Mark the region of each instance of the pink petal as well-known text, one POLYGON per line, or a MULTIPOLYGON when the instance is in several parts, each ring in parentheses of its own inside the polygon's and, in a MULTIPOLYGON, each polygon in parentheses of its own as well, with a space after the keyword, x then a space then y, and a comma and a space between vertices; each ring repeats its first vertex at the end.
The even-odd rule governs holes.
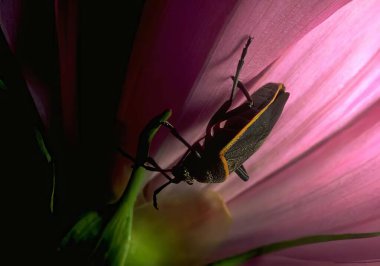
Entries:
MULTIPOLYGON (((129 133, 125 136, 125 148, 133 154, 138 133, 151 117, 165 108, 173 108, 172 122, 191 143, 204 134, 206 124, 210 118, 230 92, 231 82, 229 76, 233 75, 244 43, 248 35, 254 36, 255 40, 247 56, 246 64, 241 77, 245 81, 254 77, 280 56, 288 47, 346 3, 348 1, 308 1, 303 3, 290 1, 273 1, 223 1, 217 5, 207 1, 189 1, 185 3, 176 1, 151 2, 146 7, 131 59, 125 90, 119 114, 120 121, 131 121, 127 128, 129 133)), ((164 168, 173 163, 185 151, 185 147, 171 137, 165 139, 167 132, 156 138, 156 144, 152 149, 152 153, 164 168)), ((122 176, 115 176, 116 180, 126 178, 122 176)), ((255 88, 248 83, 251 90, 255 88)))
MULTIPOLYGON (((235 220, 230 238, 221 252, 222 257, 265 244, 302 236, 331 233, 342 233, 380 231, 380 198, 378 192, 380 188, 380 92, 377 88, 380 81, 380 40, 378 33, 380 31, 379 6, 377 1, 354 2, 348 4, 309 33, 284 54, 273 67, 258 83, 264 83, 277 78, 285 83, 292 96, 283 115, 266 143, 259 152, 249 160, 246 166, 253 179, 247 185, 234 178, 218 187, 228 201, 235 220)), ((371 260, 380 259, 377 249, 380 239, 372 239, 330 243, 284 251, 279 253, 297 259, 333 260, 353 262, 367 259, 371 260)))
MULTIPOLYGON (((350 4, 335 14, 295 45, 273 66, 271 71, 259 81, 259 85, 272 81, 280 80, 284 82, 290 92, 291 96, 283 116, 277 125, 267 144, 248 161, 252 166, 249 173, 254 177, 250 182, 254 183, 283 166, 341 128, 379 98, 380 91, 374 89, 379 75, 379 69, 375 67, 378 62, 379 40, 374 37, 379 28, 379 21, 373 12, 375 4, 370 1, 366 5, 350 4), (277 149, 273 154, 273 147, 277 149), (340 22, 344 19, 344 23, 340 22)), ((228 185, 228 191, 226 197, 230 198, 248 188, 237 183, 228 185)))
POLYGON ((379 196, 377 192, 380 188, 378 173, 380 169, 379 138, 380 123, 378 121, 380 107, 372 107, 370 111, 365 113, 360 117, 361 123, 356 123, 335 136, 296 163, 269 177, 267 181, 258 184, 231 202, 229 206, 236 221, 229 246, 241 249, 250 245, 254 246, 310 234, 376 231, 380 230, 380 217, 377 211, 380 206, 379 196))

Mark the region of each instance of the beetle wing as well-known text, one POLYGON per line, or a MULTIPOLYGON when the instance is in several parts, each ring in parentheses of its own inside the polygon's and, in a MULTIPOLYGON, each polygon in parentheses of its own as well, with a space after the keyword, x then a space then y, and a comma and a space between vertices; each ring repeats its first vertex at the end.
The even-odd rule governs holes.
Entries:
MULTIPOLYGON (((229 172, 233 172, 234 171, 249 158, 252 154, 256 152, 263 143, 268 135, 270 131, 268 122, 264 124, 256 124, 250 127, 226 152, 224 156, 225 160, 226 160, 229 172)), ((259 120, 258 123, 262 123, 259 120)))
POLYGON ((261 88, 252 96, 257 98, 255 102, 261 102, 259 113, 254 116, 247 125, 243 127, 229 143, 220 151, 219 156, 223 163, 226 170, 230 173, 234 171, 244 163, 253 153, 257 151, 271 131, 281 114, 285 104, 289 96, 289 94, 285 92, 284 88, 282 84, 268 84, 261 88))

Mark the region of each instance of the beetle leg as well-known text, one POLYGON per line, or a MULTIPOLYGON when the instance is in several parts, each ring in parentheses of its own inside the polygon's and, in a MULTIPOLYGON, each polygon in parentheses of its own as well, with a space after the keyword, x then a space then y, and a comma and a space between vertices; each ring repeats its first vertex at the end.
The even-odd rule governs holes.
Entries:
MULTIPOLYGON (((222 129, 220 127, 220 123, 236 116, 239 115, 239 110, 231 110, 222 114, 219 114, 218 120, 214 125, 210 127, 210 131, 211 133, 211 128, 214 132, 217 131, 218 129, 222 129)), ((257 108, 253 106, 250 108, 252 108, 258 112, 257 108)))
POLYGON ((212 130, 214 127, 215 126, 222 121, 224 116, 230 107, 232 103, 231 100, 227 100, 218 110, 212 117, 209 122, 206 129, 206 133, 205 142, 209 142, 208 141, 212 136, 212 130))
POLYGON ((206 141, 210 139, 212 137, 211 132, 213 127, 218 123, 219 123, 224 120, 223 118, 231 106, 234 98, 235 98, 235 91, 236 87, 237 87, 242 90, 242 91, 247 98, 250 105, 253 105, 253 102, 247 90, 242 83, 238 80, 240 72, 242 68, 244 63, 244 59, 247 53, 248 48, 253 39, 250 35, 243 50, 237 67, 235 75, 231 78, 233 78, 233 84, 230 97, 219 109, 213 116, 210 120, 207 127, 206 132, 206 141))
MULTIPOLYGON (((152 157, 148 157, 146 161, 155 167, 150 168, 155 170, 151 170, 151 171, 155 171, 159 172, 164 176, 170 181, 172 181, 173 177, 172 179, 166 172, 170 172, 173 170, 171 169, 162 169, 156 162, 152 157)), ((146 170, 148 168, 146 168, 143 166, 146 170)))
POLYGON ((148 157, 147 160, 147 162, 154 166, 156 169, 156 171, 165 172, 172 172, 173 169, 169 168, 171 169, 162 169, 158 164, 152 157, 148 157))
MULTIPOLYGON (((161 166, 157 165, 159 164, 157 163, 156 162, 152 157, 148 157, 147 160, 147 162, 154 166, 155 168, 156 166, 156 171, 158 171, 162 173, 168 172, 172 172, 174 170, 170 168, 171 169, 162 169, 161 166)), ((173 178, 167 178, 171 180, 173 178)))
POLYGON ((188 149, 195 153, 198 158, 201 158, 201 156, 198 151, 197 151, 181 136, 175 128, 175 127, 168 122, 166 121, 162 122, 161 123, 161 124, 169 129, 170 129, 171 134, 184 144, 188 149))
MULTIPOLYGON (((171 178, 164 172, 170 172, 173 170, 171 169, 162 169, 155 161, 152 157, 148 157, 146 161, 155 167, 152 167, 144 164, 140 166, 149 171, 154 171, 159 172, 164 175, 167 179, 171 180, 173 178, 171 178)), ((125 151, 120 148, 118 148, 118 150, 123 156, 127 158, 133 162, 136 162, 136 159, 125 151)), ((136 166, 134 165, 131 167, 133 168, 136 166)))
POLYGON ((243 181, 247 181, 249 180, 249 176, 243 165, 242 165, 236 169, 235 172, 243 181))
POLYGON ((235 96, 235 90, 238 84, 238 79, 239 75, 244 63, 244 59, 247 53, 248 48, 251 43, 253 39, 250 35, 244 47, 239 61, 238 64, 235 75, 234 76, 233 84, 231 93, 230 100, 232 102, 235 96))
POLYGON ((177 184, 183 180, 176 178, 175 178, 173 179, 172 179, 162 185, 155 190, 153 194, 153 203, 154 207, 158 210, 157 198, 157 194, 160 192, 166 187, 170 184, 173 183, 173 184, 177 184))
POLYGON ((154 208, 158 210, 157 195, 160 192, 167 186, 173 182, 169 181, 166 183, 165 183, 155 190, 153 194, 153 204, 154 208))
MULTIPOLYGON (((245 97, 246 97, 250 107, 253 107, 254 105, 254 104, 253 100, 244 84, 239 80, 238 81, 237 86, 243 93, 245 97)), ((232 76, 231 77, 234 81, 234 77, 232 76)))
POLYGON ((135 158, 125 151, 119 147, 117 149, 123 156, 127 158, 133 162, 136 162, 135 158))

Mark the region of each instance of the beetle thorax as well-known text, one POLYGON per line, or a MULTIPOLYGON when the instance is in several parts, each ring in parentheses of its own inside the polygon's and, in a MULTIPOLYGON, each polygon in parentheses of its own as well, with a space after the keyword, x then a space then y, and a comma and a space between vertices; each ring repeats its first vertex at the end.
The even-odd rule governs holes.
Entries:
POLYGON ((182 165, 180 166, 175 168, 172 173, 176 177, 174 178, 178 180, 184 181, 190 185, 194 184, 193 183, 194 177, 192 177, 188 169, 182 165))

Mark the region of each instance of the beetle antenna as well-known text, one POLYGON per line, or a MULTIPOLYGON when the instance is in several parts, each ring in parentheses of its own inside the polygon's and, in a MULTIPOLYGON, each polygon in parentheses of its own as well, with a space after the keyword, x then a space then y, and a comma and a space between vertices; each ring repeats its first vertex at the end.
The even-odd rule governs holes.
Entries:
POLYGON ((166 172, 171 172, 174 170, 170 169, 162 169, 152 157, 148 157, 147 160, 147 162, 151 164, 155 167, 155 171, 157 171, 161 173, 163 175, 169 180, 173 180, 172 179, 168 174, 167 176, 166 172))
POLYGON ((172 183, 173 183, 173 180, 171 180, 166 183, 162 185, 154 191, 153 198, 153 204, 154 208, 158 210, 157 195, 160 192, 167 186, 172 183))
MULTIPOLYGON (((249 93, 248 90, 243 83, 239 80, 237 82, 237 86, 243 93, 246 98, 247 98, 247 102, 248 102, 250 107, 252 107, 254 104, 252 98, 249 93)), ((234 76, 231 76, 231 77, 234 82, 234 76)))
POLYGON ((253 37, 249 36, 249 37, 242 52, 234 77, 233 83, 232 90, 230 98, 231 104, 235 95, 235 91, 238 84, 238 79, 239 75, 244 63, 244 59, 247 53, 249 45, 250 45, 253 39, 253 37))
POLYGON ((201 156, 198 151, 193 148, 179 133, 174 126, 167 121, 163 121, 165 122, 161 122, 161 126, 162 125, 166 127, 170 130, 171 134, 184 144, 188 149, 195 153, 198 158, 201 158, 201 156))
POLYGON ((123 156, 127 158, 133 162, 136 162, 136 159, 128 153, 121 148, 119 147, 117 147, 117 149, 123 156))
MULTIPOLYGON (((172 178, 167 175, 166 172, 172 172, 172 169, 162 169, 155 161, 152 157, 148 157, 147 160, 147 162, 154 166, 153 167, 143 164, 140 166, 142 167, 146 170, 155 172, 159 172, 163 175, 168 179, 171 180, 172 178)), ((118 151, 125 157, 130 160, 134 163, 136 163, 136 159, 128 153, 119 147, 118 146, 118 151)), ((133 168, 136 166, 134 165, 131 167, 133 168)))

